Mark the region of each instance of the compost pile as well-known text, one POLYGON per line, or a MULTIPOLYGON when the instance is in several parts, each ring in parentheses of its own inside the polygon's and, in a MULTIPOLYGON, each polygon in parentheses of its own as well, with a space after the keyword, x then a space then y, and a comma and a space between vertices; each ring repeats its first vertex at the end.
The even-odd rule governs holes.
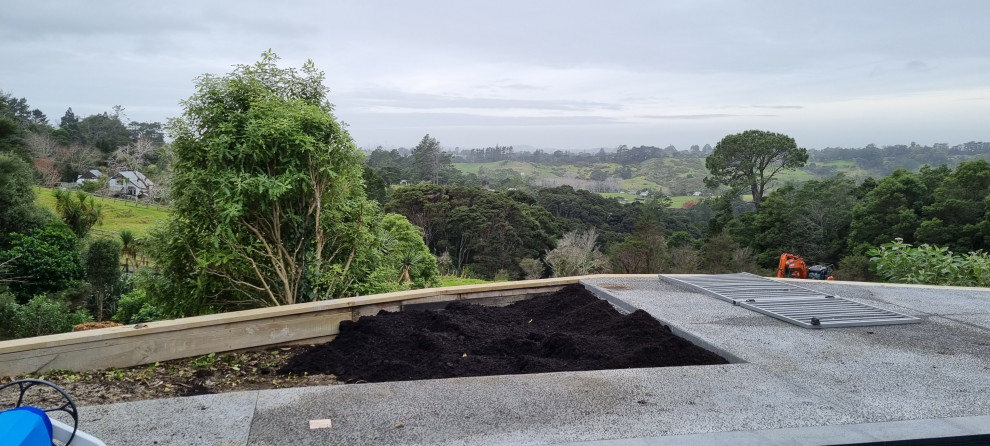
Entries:
POLYGON ((299 374, 333 374, 343 382, 379 382, 473 376, 610 369, 721 364, 728 363, 724 359, 672 334, 670 329, 642 310, 623 316, 607 302, 597 298, 580 285, 570 285, 557 292, 541 295, 503 307, 493 307, 457 302, 449 303, 443 311, 380 312, 374 316, 363 316, 356 322, 341 322, 339 335, 331 342, 314 347, 293 357, 279 372, 299 374))

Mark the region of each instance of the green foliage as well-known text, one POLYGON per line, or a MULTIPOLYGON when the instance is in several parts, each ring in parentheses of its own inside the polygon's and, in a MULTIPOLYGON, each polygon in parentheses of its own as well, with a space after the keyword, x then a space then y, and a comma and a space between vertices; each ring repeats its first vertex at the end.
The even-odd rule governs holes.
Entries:
POLYGON ((808 154, 806 149, 798 148, 793 138, 783 134, 757 130, 749 130, 739 134, 728 135, 717 144, 713 153, 706 159, 705 164, 711 175, 703 179, 707 187, 714 189, 721 185, 736 187, 749 187, 753 196, 753 201, 759 209, 767 185, 781 170, 801 167, 807 162, 808 154))
POLYGON ((93 287, 94 305, 93 312, 97 321, 102 321, 107 315, 106 305, 108 300, 112 299, 112 288, 119 282, 121 275, 120 262, 121 244, 114 240, 101 238, 91 241, 83 256, 83 262, 85 266, 87 279, 93 287))
POLYGON ((699 263, 702 272, 711 274, 747 272, 757 274, 762 273, 751 250, 747 247, 742 247, 735 243, 728 234, 722 233, 708 238, 701 250, 699 263))
POLYGON ((668 248, 677 248, 689 245, 693 240, 692 236, 688 232, 684 231, 675 231, 667 238, 667 242, 668 248))
POLYGON ((26 233, 43 225, 52 218, 51 213, 35 205, 35 193, 33 187, 33 170, 29 164, 16 157, 0 153, 0 250, 6 249, 9 245, 11 232, 26 233))
POLYGON ((869 192, 854 206, 849 241, 850 247, 863 243, 875 246, 898 237, 913 242, 913 235, 919 224, 919 216, 922 206, 929 204, 925 198, 929 194, 926 185, 917 175, 905 170, 897 170, 891 175, 880 180, 875 188, 869 192))
POLYGON ((73 232, 64 223, 57 221, 52 221, 43 227, 37 228, 25 234, 15 233, 11 234, 10 248, 0 252, 0 263, 6 262, 6 275, 13 280, 9 286, 22 302, 37 294, 54 293, 69 287, 74 283, 84 277, 84 270, 77 246, 78 240, 73 232))
POLYGON ((376 236, 381 214, 379 207, 365 198, 362 182, 361 156, 349 135, 333 115, 322 73, 309 61, 300 70, 278 68, 276 55, 268 52, 255 65, 239 65, 225 76, 204 75, 197 79, 197 93, 183 103, 183 116, 169 121, 168 128, 174 139, 173 217, 158 233, 159 246, 151 250, 161 271, 173 284, 167 287, 195 303, 188 306, 201 312, 215 305, 226 308, 289 304, 302 301, 338 297, 381 287, 376 283, 386 276, 379 251, 381 242, 376 236))
POLYGON ((56 188, 52 190, 55 201, 55 209, 62 219, 75 234, 80 238, 85 237, 94 225, 102 223, 103 217, 102 204, 96 203, 93 197, 82 191, 76 191, 74 194, 69 191, 56 188))
MULTIPOLYGON (((924 208, 931 205, 935 199, 934 192, 951 172, 945 165, 935 169, 925 165, 917 175, 901 168, 878 182, 877 186, 864 195, 854 206, 848 242, 851 248, 863 244, 876 246, 896 238, 901 238, 908 243, 916 242, 915 235, 923 221, 922 213, 924 208)), ((921 235, 931 235, 931 222, 929 227, 922 231, 921 235)), ((934 212, 936 208, 929 208, 934 212)))
POLYGON ((811 262, 836 264, 847 247, 847 241, 853 208, 856 202, 854 181, 840 174, 831 179, 820 181, 810 181, 799 186, 789 183, 774 191, 765 199, 758 212, 744 215, 730 229, 734 239, 752 248, 760 265, 770 269, 776 265, 781 253, 786 252, 798 253, 811 262))
POLYGON ((39 295, 32 298, 28 303, 20 305, 8 299, 5 303, 0 296, 0 306, 5 306, 7 310, 0 309, 0 313, 13 314, 12 323, 8 330, 17 338, 38 336, 68 332, 76 325, 93 320, 85 310, 72 310, 66 302, 56 298, 39 295))
POLYGON ((638 218, 638 214, 643 209, 641 204, 634 207, 621 205, 617 200, 605 198, 598 194, 585 190, 579 190, 569 186, 560 186, 552 188, 545 188, 537 190, 534 195, 537 203, 562 222, 562 231, 586 230, 590 228, 595 228, 601 236, 603 244, 607 245, 621 240, 632 231, 638 218))
POLYGON ((842 258, 833 274, 836 280, 849 281, 875 281, 875 275, 871 269, 870 257, 865 254, 851 254, 842 258))
POLYGON ((16 316, 19 305, 14 295, 8 292, 0 292, 0 340, 14 338, 15 328, 16 316))
POLYGON ((990 164, 983 159, 961 163, 955 171, 945 176, 934 189, 931 204, 924 206, 921 213, 923 218, 913 236, 916 241, 943 246, 956 251, 973 251, 983 249, 990 249, 990 244, 986 243, 984 236, 989 234, 984 216, 987 209, 985 202, 986 197, 990 196, 990 164))
POLYGON ((507 269, 511 277, 521 276, 518 260, 525 257, 536 258, 545 250, 553 247, 553 237, 559 230, 552 216, 540 206, 526 203, 527 197, 531 203, 533 198, 522 192, 512 193, 489 191, 474 187, 452 186, 447 187, 424 184, 396 188, 386 210, 406 216, 411 222, 422 229, 422 238, 433 253, 448 253, 457 275, 462 275, 468 267, 480 277, 490 279, 500 269, 507 269))
POLYGON ((414 180, 417 181, 425 181, 434 184, 449 183, 446 181, 441 181, 441 176, 448 175, 454 170, 451 164, 451 155, 443 152, 438 141, 427 134, 412 151, 414 180))
POLYGON ((870 260, 878 276, 886 281, 893 282, 937 285, 976 286, 983 287, 990 286, 990 254, 980 251, 970 252, 965 255, 956 255, 946 247, 941 247, 925 244, 915 247, 898 239, 869 251, 870 260))
POLYGON ((147 296, 145 290, 137 289, 131 292, 123 294, 117 304, 117 310, 112 319, 116 322, 127 324, 134 324, 167 319, 166 312, 161 308, 155 305, 147 296))
POLYGON ((386 214, 382 222, 381 228, 387 235, 381 236, 382 240, 388 240, 388 246, 384 253, 386 257, 386 263, 391 263, 398 273, 396 282, 412 283, 414 287, 419 288, 435 286, 439 283, 439 272, 436 259, 425 244, 421 235, 421 229, 411 224, 407 218, 398 214, 386 214))

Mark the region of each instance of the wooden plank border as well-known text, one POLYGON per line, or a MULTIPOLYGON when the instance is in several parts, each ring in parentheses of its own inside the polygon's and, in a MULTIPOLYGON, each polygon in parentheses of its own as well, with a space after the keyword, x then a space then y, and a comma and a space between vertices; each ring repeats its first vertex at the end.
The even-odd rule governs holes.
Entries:
POLYGON ((0 342, 0 376, 11 376, 60 369, 80 371, 127 367, 207 354, 277 345, 325 342, 337 335, 340 322, 374 314, 383 309, 393 311, 401 310, 406 306, 460 300, 473 300, 481 304, 503 305, 532 294, 552 292, 585 279, 613 277, 618 278, 651 277, 656 275, 594 275, 413 290, 226 313, 22 339, 0 342))

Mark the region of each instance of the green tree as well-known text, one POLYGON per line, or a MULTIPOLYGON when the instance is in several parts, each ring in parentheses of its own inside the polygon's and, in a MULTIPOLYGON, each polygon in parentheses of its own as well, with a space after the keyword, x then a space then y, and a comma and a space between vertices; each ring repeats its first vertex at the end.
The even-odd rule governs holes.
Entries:
POLYGON ((451 156, 443 152, 438 141, 427 134, 412 151, 412 155, 414 166, 418 174, 418 180, 426 181, 436 184, 441 184, 441 174, 446 170, 451 169, 451 156))
POLYGON ((199 302, 199 311, 212 304, 224 307, 291 304, 300 301, 338 297, 373 288, 379 267, 372 253, 380 242, 373 236, 382 216, 377 205, 365 198, 362 182, 361 155, 350 136, 333 115, 322 74, 310 60, 300 70, 279 68, 277 55, 267 51, 255 65, 239 65, 226 76, 203 75, 197 79, 197 93, 183 102, 183 116, 169 121, 168 128, 174 139, 173 219, 159 231, 162 243, 153 251, 165 276, 192 289, 193 300, 199 302))
POLYGON ((137 261, 136 257, 137 253, 137 241, 132 231, 124 229, 119 232, 119 236, 121 245, 121 252, 125 257, 125 263, 124 270, 129 272, 131 269, 128 258, 134 259, 134 266, 137 267, 137 261))
POLYGON ((850 227, 849 246, 854 254, 862 253, 864 244, 873 248, 896 238, 901 238, 907 243, 913 243, 915 234, 921 222, 922 209, 932 203, 932 190, 929 185, 937 186, 947 173, 947 169, 923 168, 920 174, 915 174, 903 169, 896 170, 891 175, 880 180, 875 187, 854 205, 850 227))
POLYGON ((132 142, 130 132, 120 118, 120 107, 115 107, 115 111, 111 113, 106 112, 89 116, 79 121, 77 125, 82 141, 72 141, 81 142, 94 146, 105 154, 109 154, 121 146, 132 142))
POLYGON ((986 250, 990 247, 984 239, 986 225, 984 217, 986 210, 985 199, 990 193, 990 163, 984 160, 975 160, 961 163, 954 172, 945 176, 943 180, 935 186, 931 203, 923 207, 921 214, 923 220, 915 231, 914 238, 919 243, 935 244, 959 252, 986 250))
POLYGON ((103 219, 102 204, 96 203, 94 199, 83 191, 77 191, 73 193, 69 191, 55 188, 53 194, 56 200, 56 212, 58 212, 62 219, 79 238, 85 237, 93 226, 102 223, 103 219))
POLYGON ((5 263, 6 275, 12 280, 8 285, 22 302, 38 294, 53 293, 69 288, 85 276, 77 245, 78 241, 77 237, 64 223, 53 220, 43 226, 33 229, 25 234, 17 233, 11 234, 10 248, 0 252, 0 264, 5 263))
POLYGON ((107 315, 115 312, 106 307, 112 297, 111 292, 120 279, 121 274, 120 265, 121 244, 111 239, 98 238, 92 241, 83 256, 83 262, 85 266, 87 279, 93 288, 93 313, 97 321, 102 321, 107 315))
POLYGON ((506 192, 489 191, 476 187, 423 185, 401 187, 394 192, 386 210, 404 215, 414 224, 422 229, 424 241, 433 253, 448 254, 458 273, 468 269, 479 277, 491 278, 499 269, 504 269, 517 278, 521 273, 518 263, 523 257, 536 258, 545 250, 553 246, 553 237, 560 233, 558 224, 548 212, 532 202, 532 197, 520 191, 506 192))
POLYGON ((790 182, 771 193, 766 199, 758 212, 747 221, 754 226, 742 236, 734 234, 736 241, 748 240, 747 246, 751 247, 762 267, 771 268, 776 265, 781 253, 788 252, 799 254, 810 261, 835 264, 846 249, 853 208, 856 202, 856 186, 853 180, 841 175, 822 181, 810 181, 798 186, 790 182))
POLYGON ((398 270, 398 282, 405 283, 411 283, 418 287, 435 286, 439 284, 439 272, 436 259, 425 244, 421 235, 421 229, 413 225, 404 216, 396 214, 386 214, 382 221, 382 231, 388 235, 380 237, 388 242, 382 243, 386 255, 393 264, 393 268, 398 270))
POLYGON ((17 157, 0 153, 0 250, 6 249, 9 245, 11 233, 28 233, 33 229, 42 226, 54 217, 51 213, 35 204, 35 192, 33 186, 33 170, 30 165, 17 157))
POLYGON ((721 185, 732 186, 749 187, 752 194, 754 203, 759 210, 767 185, 782 170, 802 167, 807 162, 808 154, 806 149, 798 148, 793 138, 783 134, 757 130, 749 130, 742 133, 725 136, 717 145, 712 154, 706 159, 705 164, 711 175, 704 179, 706 186, 713 189, 721 185))

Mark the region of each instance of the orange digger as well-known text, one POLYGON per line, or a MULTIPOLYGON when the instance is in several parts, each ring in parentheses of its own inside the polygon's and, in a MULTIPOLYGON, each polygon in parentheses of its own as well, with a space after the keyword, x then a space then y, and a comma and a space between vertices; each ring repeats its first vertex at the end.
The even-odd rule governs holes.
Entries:
POLYGON ((817 265, 808 267, 804 259, 797 255, 789 253, 783 253, 780 257, 777 273, 777 277, 782 278, 816 279, 819 280, 834 280, 829 267, 822 265, 817 265))

